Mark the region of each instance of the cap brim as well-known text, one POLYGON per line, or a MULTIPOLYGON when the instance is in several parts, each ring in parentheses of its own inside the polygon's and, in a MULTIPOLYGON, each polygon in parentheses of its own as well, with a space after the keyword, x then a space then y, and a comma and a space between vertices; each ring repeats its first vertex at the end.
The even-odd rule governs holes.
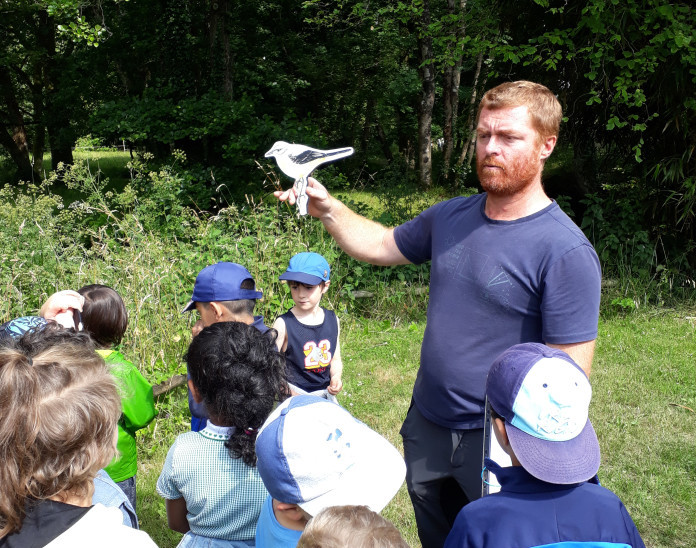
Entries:
POLYGON ((195 309, 196 302, 192 300, 184 307, 184 308, 181 313, 183 314, 192 310, 195 309))
POLYGON ((338 486, 327 492, 311 500, 297 504, 313 517, 323 509, 332 506, 353 505, 366 505, 373 511, 379 513, 394 497, 405 480, 406 468, 404 461, 398 450, 384 438, 364 425, 365 430, 364 434, 363 454, 355 459, 356 463, 344 473, 338 486))
POLYGON ((287 271, 279 276, 279 280, 295 281, 309 285, 318 285, 322 283, 323 279, 317 276, 312 275, 300 272, 289 272, 287 271))
POLYGON ((556 484, 572 484, 584 482, 592 478, 596 475, 600 465, 600 449, 596 434, 589 420, 579 435, 568 441, 547 441, 536 438, 528 434, 506 422, 506 431, 512 448, 521 465, 533 476, 545 482, 556 484))

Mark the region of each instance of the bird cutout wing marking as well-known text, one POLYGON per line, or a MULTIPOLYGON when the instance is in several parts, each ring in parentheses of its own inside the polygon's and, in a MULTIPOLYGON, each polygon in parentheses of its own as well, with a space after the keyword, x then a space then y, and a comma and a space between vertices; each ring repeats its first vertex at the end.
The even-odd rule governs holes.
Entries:
POLYGON ((297 202, 300 215, 306 215, 307 211, 308 198, 305 192, 307 185, 307 178, 318 166, 352 155, 355 150, 350 147, 327 150, 321 150, 298 144, 291 144, 278 140, 265 155, 265 157, 274 157, 279 168, 284 173, 295 180, 295 190, 297 194, 297 202))
POLYGON ((297 155, 290 154, 289 156, 292 161, 298 164, 306 164, 313 161, 318 159, 327 157, 327 153, 320 151, 309 149, 297 155))

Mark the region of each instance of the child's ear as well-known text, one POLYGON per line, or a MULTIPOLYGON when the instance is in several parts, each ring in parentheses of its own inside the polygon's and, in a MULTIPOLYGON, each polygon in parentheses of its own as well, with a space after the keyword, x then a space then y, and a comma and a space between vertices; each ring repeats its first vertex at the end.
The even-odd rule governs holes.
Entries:
POLYGON ((330 285, 330 281, 325 281, 324 284, 322 291, 322 294, 326 293, 330 285))
POLYGON ((210 302, 209 305, 213 311, 217 322, 222 321, 224 315, 226 311, 226 308, 218 302, 210 302))
POLYGON ((506 450, 510 446, 504 420, 500 418, 494 418, 492 425, 495 430, 495 433, 502 448, 506 450))
POLYGON ((285 503, 277 501, 275 507, 276 510, 283 513, 287 519, 295 521, 300 521, 304 518, 304 514, 300 507, 296 504, 285 503))
POLYGON ((190 378, 187 382, 189 389, 191 393, 192 397, 196 403, 200 403, 202 402, 202 398, 199 393, 197 389, 193 383, 191 379, 190 378))

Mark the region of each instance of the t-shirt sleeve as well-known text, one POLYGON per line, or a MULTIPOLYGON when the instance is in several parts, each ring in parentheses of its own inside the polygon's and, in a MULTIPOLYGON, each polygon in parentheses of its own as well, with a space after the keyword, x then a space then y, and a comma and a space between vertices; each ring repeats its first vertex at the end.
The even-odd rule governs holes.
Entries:
POLYGON ((544 279, 542 301, 542 316, 543 320, 542 335, 545 343, 558 344, 569 344, 593 340, 597 338, 601 283, 601 267, 596 253, 589 244, 582 244, 570 250, 550 265, 544 279))
POLYGON ((165 499, 170 500, 178 499, 183 497, 175 482, 174 471, 174 463, 177 444, 176 439, 174 444, 170 447, 161 473, 157 481, 156 488, 159 495, 165 499))
POLYGON ((436 215, 438 210, 446 202, 442 202, 427 209, 413 219, 396 227, 394 231, 394 236, 396 244, 400 252, 413 264, 421 264, 431 259, 432 247, 432 222, 436 215))
POLYGON ((132 363, 126 362, 120 365, 123 371, 122 378, 123 383, 122 390, 122 402, 123 424, 124 428, 132 433, 146 426, 153 420, 156 415, 156 411, 152 386, 132 363))

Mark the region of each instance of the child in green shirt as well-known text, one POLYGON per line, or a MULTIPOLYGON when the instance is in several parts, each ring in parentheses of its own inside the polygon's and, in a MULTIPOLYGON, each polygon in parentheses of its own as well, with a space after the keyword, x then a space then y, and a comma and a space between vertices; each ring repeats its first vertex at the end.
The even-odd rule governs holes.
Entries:
POLYGON ((77 290, 85 299, 82 314, 82 322, 85 331, 89 333, 98 347, 98 352, 104 359, 119 383, 122 403, 122 415, 118 425, 118 456, 104 469, 113 481, 117 483, 128 497, 133 507, 136 508, 136 482, 137 464, 136 431, 145 427, 153 420, 156 414, 152 387, 134 364, 129 361, 115 348, 119 345, 127 326, 128 320, 126 308, 120 295, 110 287, 94 283, 77 290))

